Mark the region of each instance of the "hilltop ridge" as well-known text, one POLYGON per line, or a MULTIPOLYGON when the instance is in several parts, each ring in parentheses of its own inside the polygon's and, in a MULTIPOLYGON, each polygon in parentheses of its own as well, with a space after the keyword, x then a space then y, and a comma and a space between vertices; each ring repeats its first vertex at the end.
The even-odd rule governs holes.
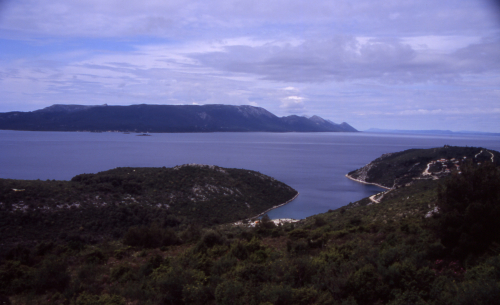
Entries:
POLYGON ((255 171, 220 167, 211 165, 187 164, 169 168, 140 168, 122 167, 94 174, 81 174, 74 177, 69 181, 53 181, 0 179, 0 221, 4 230, 0 230, 0 236, 3 243, 24 242, 41 238, 40 231, 45 238, 57 238, 62 231, 64 235, 79 234, 93 239, 122 235, 132 225, 147 225, 156 222, 163 227, 178 228, 193 222, 201 226, 207 226, 250 218, 294 199, 299 193, 289 186, 268 176, 255 171), (22 229, 14 230, 4 229, 22 225, 22 229))
POLYGON ((133 132, 356 132, 357 130, 345 122, 339 124, 314 116, 310 118, 294 115, 283 117, 279 117, 263 108, 246 105, 241 106, 216 104, 210 105, 142 105, 119 106, 97 105, 92 106, 82 105, 63 105, 57 104, 42 109, 30 112, 14 112, 0 113, 0 129, 40 131, 110 131, 133 132))

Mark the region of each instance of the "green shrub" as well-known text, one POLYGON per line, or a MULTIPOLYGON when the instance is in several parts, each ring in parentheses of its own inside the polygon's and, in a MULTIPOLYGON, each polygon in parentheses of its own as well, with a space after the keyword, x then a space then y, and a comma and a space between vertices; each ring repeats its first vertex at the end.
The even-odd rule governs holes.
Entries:
POLYGON ((152 285, 158 293, 157 297, 161 304, 183 304, 185 298, 196 303, 198 299, 203 299, 206 291, 199 286, 204 285, 206 280, 205 274, 201 271, 188 268, 184 268, 179 265, 175 265, 174 267, 167 268, 162 266, 153 272, 152 276, 152 285), (186 287, 196 287, 198 295, 193 300, 189 299, 185 290, 186 287))
POLYGON ((462 167, 462 173, 453 175, 438 189, 438 202, 440 226, 440 232, 444 245, 452 250, 451 255, 463 259, 470 254, 478 255, 484 253, 493 242, 500 242, 500 198, 500 171, 489 162, 477 167, 470 164, 462 167))
POLYGON ((9 295, 23 292, 29 289, 30 282, 29 277, 32 273, 32 268, 21 264, 19 261, 7 261, 0 266, 0 294, 4 294, 9 295))
POLYGON ((122 297, 115 295, 109 296, 111 295, 106 294, 99 296, 100 295, 95 295, 87 294, 86 292, 82 292, 84 293, 80 294, 74 303, 74 305, 125 305, 126 303, 124 299, 122 297))
POLYGON ((111 269, 110 274, 110 279, 114 281, 123 282, 125 282, 133 279, 134 278, 134 274, 133 270, 131 266, 125 264, 121 264, 111 269))
POLYGON ((101 290, 100 286, 97 279, 102 273, 102 269, 99 265, 91 263, 87 263, 82 265, 77 272, 76 277, 71 288, 71 289, 75 289, 75 292, 83 290, 87 291, 88 293, 99 294, 101 290))
POLYGON ((0 304, 3 305, 11 305, 11 303, 8 297, 3 295, 0 295, 0 304))
POLYGON ((19 244, 7 251, 6 259, 9 260, 15 261, 19 261, 21 264, 30 266, 34 263, 33 256, 30 249, 27 246, 19 244))
POLYGON ((205 251, 210 248, 214 247, 216 245, 223 245, 226 241, 224 237, 218 232, 214 230, 208 230, 202 235, 201 239, 196 246, 196 251, 205 251))
POLYGON ((93 263, 97 264, 104 263, 106 260, 106 258, 103 252, 99 249, 94 249, 96 250, 93 250, 89 253, 85 255, 85 261, 88 263, 93 263))
POLYGON ((53 290, 61 292, 68 286, 70 279, 70 275, 67 270, 67 266, 66 262, 58 258, 54 257, 47 257, 38 268, 34 269, 32 276, 32 285, 36 293, 43 293, 48 290, 53 290))
POLYGON ((317 300, 319 296, 319 292, 315 289, 312 287, 299 287, 301 288, 293 289, 292 291, 292 295, 293 301, 291 302, 292 304, 301 305, 305 305, 314 304, 316 300, 317 300))
POLYGON ((217 286, 215 292, 215 299, 217 304, 224 305, 244 304, 245 288, 241 282, 237 281, 230 280, 222 283, 217 286))
POLYGON ((149 248, 154 248, 178 244, 179 240, 176 234, 173 230, 169 228, 165 229, 160 228, 157 224, 153 224, 149 227, 142 226, 140 227, 130 227, 124 237, 123 243, 130 246, 149 248))
POLYGON ((266 301, 272 304, 277 305, 287 305, 291 303, 293 296, 292 288, 287 285, 279 285, 268 283, 270 284, 264 284, 260 292, 260 297, 262 301, 266 301))
POLYGON ((239 260, 235 257, 230 255, 226 255, 215 261, 212 266, 210 273, 212 276, 216 276, 216 275, 220 276, 230 271, 237 265, 238 261, 239 260))
POLYGON ((143 265, 140 268, 138 273, 139 277, 145 277, 150 275, 153 271, 155 269, 161 266, 165 261, 160 255, 154 255, 143 265))
POLYGON ((370 264, 367 264, 355 272, 348 278, 347 287, 346 287, 348 294, 354 295, 358 302, 362 304, 366 304, 371 302, 376 299, 376 293, 377 285, 379 281, 378 276, 376 270, 374 266, 370 264))

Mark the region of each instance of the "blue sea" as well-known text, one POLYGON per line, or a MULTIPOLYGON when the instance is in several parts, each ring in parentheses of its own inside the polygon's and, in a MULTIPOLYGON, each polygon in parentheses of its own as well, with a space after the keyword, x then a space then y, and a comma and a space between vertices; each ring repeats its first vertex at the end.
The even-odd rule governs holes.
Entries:
POLYGON ((300 192, 299 197, 289 204, 269 212, 270 218, 291 218, 300 219, 340 207, 381 191, 378 187, 360 184, 345 178, 345 173, 363 166, 384 153, 401 151, 412 148, 429 148, 447 145, 484 147, 490 149, 500 151, 500 137, 475 135, 445 136, 363 133, 166 133, 147 136, 110 132, 101 133, 79 132, 48 132, 0 131, 0 178, 25 179, 45 179, 68 180, 81 173, 94 173, 118 167, 169 167, 190 163, 215 165, 225 167, 255 170, 284 182, 300 192))

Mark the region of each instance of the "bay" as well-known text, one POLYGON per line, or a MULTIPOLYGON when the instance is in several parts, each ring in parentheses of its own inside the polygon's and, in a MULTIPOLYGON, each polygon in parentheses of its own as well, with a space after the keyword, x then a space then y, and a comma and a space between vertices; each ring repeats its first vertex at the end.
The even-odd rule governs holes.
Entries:
POLYGON ((118 167, 170 167, 188 163, 207 164, 225 167, 255 170, 284 182, 301 192, 299 197, 289 204, 269 212, 270 218, 294 218, 299 219, 340 207, 381 191, 378 187, 360 184, 345 178, 345 173, 363 166, 384 153, 400 151, 411 148, 428 148, 446 145, 483 147, 500 151, 500 137, 475 135, 460 136, 452 135, 441 136, 398 134, 355 133, 167 133, 142 136, 112 132, 99 133, 79 132, 35 132, 2 130, 0 134, 0 178, 68 180, 81 173, 94 173, 118 167))

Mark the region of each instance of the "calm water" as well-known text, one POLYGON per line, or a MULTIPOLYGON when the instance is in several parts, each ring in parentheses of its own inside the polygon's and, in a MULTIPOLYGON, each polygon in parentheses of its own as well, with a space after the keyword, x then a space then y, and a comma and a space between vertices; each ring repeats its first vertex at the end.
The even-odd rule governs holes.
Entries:
POLYGON ((294 202, 268 213, 271 218, 302 218, 337 208, 380 191, 377 187, 356 183, 344 177, 347 172, 359 168, 384 153, 399 151, 411 148, 431 148, 445 145, 478 146, 500 151, 500 137, 480 136, 465 137, 373 134, 367 133, 235 133, 154 134, 149 137, 140 137, 133 134, 112 133, 44 132, 0 131, 0 178, 69 180, 77 174, 98 172, 117 167, 169 167, 187 163, 210 164, 226 167, 251 169, 266 174, 286 183, 299 191, 300 195, 294 202))

